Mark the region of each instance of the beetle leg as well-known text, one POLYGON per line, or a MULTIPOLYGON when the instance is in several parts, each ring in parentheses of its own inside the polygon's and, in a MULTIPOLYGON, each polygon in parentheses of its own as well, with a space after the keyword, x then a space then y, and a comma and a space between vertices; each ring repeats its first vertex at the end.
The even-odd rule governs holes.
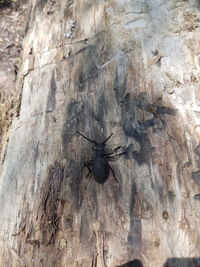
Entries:
POLYGON ((113 154, 122 147, 119 147, 121 146, 118 147, 113 150, 114 151, 107 154, 105 154, 105 156, 109 156, 113 154))
POLYGON ((111 166, 109 164, 109 169, 110 169, 115 181, 118 183, 119 183, 115 175, 115 173, 111 166))
POLYGON ((91 170, 89 166, 87 166, 88 171, 88 175, 87 173, 86 178, 89 177, 90 173, 91 175, 91 170))
POLYGON ((114 161, 118 159, 121 155, 127 154, 127 152, 124 152, 120 153, 114 156, 108 156, 104 157, 109 160, 107 161, 114 161))

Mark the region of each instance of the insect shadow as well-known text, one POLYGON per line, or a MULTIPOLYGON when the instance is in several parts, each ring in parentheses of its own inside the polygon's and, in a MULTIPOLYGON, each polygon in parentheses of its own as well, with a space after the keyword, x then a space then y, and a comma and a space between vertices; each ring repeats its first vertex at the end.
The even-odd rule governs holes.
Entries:
POLYGON ((88 172, 87 177, 91 174, 92 174, 96 182, 100 184, 104 184, 107 180, 109 177, 110 170, 116 182, 118 183, 118 181, 115 175, 115 173, 111 166, 109 165, 109 161, 114 161, 118 159, 118 158, 123 155, 128 153, 126 152, 117 153, 118 151, 121 147, 119 146, 112 151, 113 152, 106 153, 105 149, 106 145, 106 142, 110 139, 113 134, 112 132, 103 142, 97 142, 88 138, 81 133, 77 131, 76 130, 77 133, 87 140, 93 143, 92 149, 94 152, 94 156, 92 160, 85 162, 83 166, 87 168, 88 172))

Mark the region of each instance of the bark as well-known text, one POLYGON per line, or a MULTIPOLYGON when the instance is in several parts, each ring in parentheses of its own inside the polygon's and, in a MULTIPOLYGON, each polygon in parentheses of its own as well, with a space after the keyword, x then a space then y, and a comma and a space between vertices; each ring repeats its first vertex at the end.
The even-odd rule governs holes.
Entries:
POLYGON ((24 29, 24 23, 26 16, 27 2, 23 0, 23 4, 18 0, 9 4, 10 1, 0 1, 0 66, 0 151, 6 147, 7 137, 6 133, 11 125, 12 119, 17 112, 19 104, 18 103, 19 93, 16 89, 16 82, 17 74, 20 64, 20 54, 22 46, 24 29))
POLYGON ((31 2, 26 32, 21 70, 18 77, 18 89, 21 89, 21 108, 10 129, 8 146, 3 156, 0 184, 1 249, 0 260, 2 266, 81 266, 85 267, 137 266, 141 263, 145 266, 197 266, 199 259, 200 231, 198 226, 200 222, 200 159, 199 130, 200 99, 199 90, 199 27, 200 21, 198 1, 135 1, 128 0, 94 1, 90 0, 74 1, 49 1, 41 0, 31 2), (97 184, 93 178, 87 179, 83 164, 92 158, 91 144, 77 134, 76 129, 95 141, 103 141, 111 132, 115 133, 106 146, 108 150, 120 146, 129 153, 111 164, 119 183, 117 184, 111 174, 105 185, 97 184))

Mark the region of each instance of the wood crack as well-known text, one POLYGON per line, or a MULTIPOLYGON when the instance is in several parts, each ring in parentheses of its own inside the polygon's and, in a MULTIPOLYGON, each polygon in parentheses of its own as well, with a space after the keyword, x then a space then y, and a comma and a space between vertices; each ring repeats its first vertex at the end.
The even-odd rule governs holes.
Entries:
POLYGON ((104 237, 100 230, 100 225, 99 223, 95 223, 94 226, 94 231, 96 239, 96 256, 95 265, 93 266, 98 267, 106 267, 104 251, 104 237))

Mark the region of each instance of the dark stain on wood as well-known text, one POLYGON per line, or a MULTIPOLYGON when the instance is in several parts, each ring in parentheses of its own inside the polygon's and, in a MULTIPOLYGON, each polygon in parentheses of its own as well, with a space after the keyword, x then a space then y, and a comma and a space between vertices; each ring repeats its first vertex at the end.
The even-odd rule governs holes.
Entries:
POLYGON ((38 141, 34 149, 34 165, 36 166, 37 161, 39 154, 39 143, 38 141))
POLYGON ((133 151, 133 146, 129 147, 129 151, 133 158, 137 161, 139 165, 141 165, 145 163, 148 164, 150 159, 152 156, 152 151, 153 149, 150 141, 147 134, 145 132, 148 128, 153 126, 155 123, 154 119, 150 120, 142 121, 138 121, 136 118, 137 107, 135 103, 134 99, 132 99, 130 93, 126 94, 126 95, 123 100, 122 111, 122 124, 123 130, 125 135, 134 139, 140 144, 140 148, 139 152, 137 151, 133 151))
POLYGON ((97 56, 98 64, 98 65, 102 65, 109 61, 114 55, 113 54, 113 48, 111 44, 110 39, 112 34, 112 30, 108 28, 106 29, 108 30, 104 30, 96 34, 96 40, 97 50, 98 58, 97 56))
POLYGON ((42 243, 46 245, 54 244, 55 242, 56 236, 59 229, 59 222, 62 215, 62 213, 63 207, 60 208, 60 204, 58 200, 61 190, 61 186, 64 176, 64 169, 59 163, 55 162, 55 164, 49 168, 48 176, 47 179, 47 183, 45 187, 46 189, 46 194, 45 194, 41 204, 42 210, 41 222, 40 223, 41 227, 42 243))
POLYGON ((98 98, 97 102, 97 106, 91 111, 91 117, 92 117, 94 122, 93 125, 97 124, 96 125, 95 130, 95 139, 98 139, 100 141, 107 137, 106 136, 106 133, 104 133, 104 136, 100 136, 99 133, 101 129, 106 129, 105 119, 108 111, 108 107, 105 95, 103 92, 98 98))
POLYGON ((97 79, 98 75, 98 72, 96 64, 96 46, 91 45, 82 49, 78 52, 75 54, 78 55, 78 59, 79 63, 75 72, 75 84, 77 85, 78 89, 78 91, 82 91, 85 90, 87 81, 89 83, 91 79, 92 83, 93 83, 96 77, 97 79))
POLYGON ((32 16, 30 16, 34 13, 32 13, 33 9, 33 4, 30 3, 30 4, 26 20, 25 28, 25 32, 24 30, 25 36, 27 34, 30 28, 30 27, 32 20, 32 16))
POLYGON ((73 121, 78 120, 78 117, 76 116, 80 115, 80 111, 82 111, 83 107, 83 101, 82 103, 79 101, 72 101, 74 102, 70 102, 67 107, 67 115, 66 115, 69 122, 73 121))
MULTIPOLYGON (((140 151, 133 151, 133 145, 128 147, 129 151, 132 156, 137 162, 140 165, 144 164, 148 164, 152 157, 152 153, 154 149, 151 144, 150 140, 146 131, 150 128, 154 127, 157 123, 157 119, 159 118, 159 114, 175 115, 175 111, 174 109, 162 106, 155 106, 150 103, 145 93, 142 93, 136 98, 131 97, 130 93, 127 93, 120 103, 122 103, 121 107, 122 115, 122 124, 123 130, 125 135, 134 139, 140 144, 140 151), (153 117, 152 119, 144 120, 138 120, 136 116, 139 112, 139 109, 147 112, 152 113, 153 117)), ((160 119, 163 123, 165 126, 164 120, 160 119)))
POLYGON ((80 153, 72 153, 72 150, 74 150, 74 146, 72 143, 74 137, 79 137, 74 133, 78 130, 87 128, 86 126, 90 120, 89 111, 84 107, 88 104, 84 101, 78 102, 80 101, 72 101, 67 105, 66 112, 66 120, 63 125, 62 134, 62 153, 63 157, 67 159, 67 166, 65 166, 65 177, 66 185, 68 188, 67 194, 72 200, 72 205, 74 210, 79 210, 82 204, 83 198, 82 193, 82 186, 83 186, 81 178, 82 173, 83 169, 83 163, 90 149, 90 147, 85 146, 85 150, 80 153), (84 119, 88 117, 88 120, 84 119))
POLYGON ((56 105, 56 93, 57 87, 55 78, 55 74, 53 71, 51 79, 50 88, 47 100, 47 103, 46 112, 50 112, 54 110, 56 105))
POLYGON ((173 191, 168 191, 168 195, 169 199, 173 202, 175 199, 175 195, 173 191))
POLYGON ((130 213, 130 222, 129 231, 127 239, 128 243, 135 249, 139 248, 141 240, 141 230, 142 232, 141 220, 139 217, 134 214, 134 209, 136 201, 137 193, 135 184, 132 185, 132 186, 130 202, 129 215, 130 213))
MULTIPOLYGON (((193 181, 197 183, 199 186, 200 184, 200 170, 198 171, 192 172, 192 177, 193 181)), ((200 145, 199 145, 195 148, 195 152, 196 154, 198 159, 197 160, 198 167, 200 167, 200 145)), ((198 195, 195 195, 194 198, 195 200, 199 200, 198 197, 198 195)))
POLYGON ((77 83, 79 91, 83 91, 84 89, 84 75, 82 67, 78 70, 78 77, 77 81, 78 79, 77 83))
POLYGON ((130 218, 132 216, 136 201, 136 194, 137 196, 136 186, 134 183, 132 186, 131 194, 130 205, 129 210, 130 218))
POLYGON ((195 152, 200 159, 200 145, 199 145, 195 148, 195 152))
POLYGON ((120 60, 120 65, 118 65, 115 71, 114 87, 115 97, 118 105, 121 106, 121 102, 123 98, 126 93, 126 82, 127 78, 126 77, 127 73, 125 69, 125 62, 123 58, 121 59, 120 60))
POLYGON ((143 266, 142 262, 138 259, 134 259, 134 260, 128 262, 122 265, 116 267, 143 267, 143 266))
POLYGON ((144 111, 154 113, 154 115, 159 114, 176 115, 176 110, 173 108, 168 107, 164 106, 157 105, 156 103, 157 101, 161 101, 161 98, 158 98, 154 103, 150 103, 148 96, 146 92, 141 92, 135 100, 135 103, 138 108, 144 111))
POLYGON ((199 186, 200 184, 200 171, 195 171, 197 172, 192 172, 192 178, 199 186))
POLYGON ((194 194, 194 200, 196 200, 200 201, 200 194, 196 194, 195 196, 194 194))
POLYGON ((77 101, 72 101, 67 105, 66 112, 66 117, 65 115, 66 120, 63 125, 62 136, 62 140, 63 152, 64 156, 68 156, 69 153, 67 148, 71 141, 74 136, 76 130, 79 129, 84 128, 86 122, 85 120, 87 113, 86 115, 85 105, 86 103, 82 101, 83 102, 77 101))
POLYGON ((196 267, 200 266, 200 258, 171 258, 169 259, 168 259, 166 263, 165 262, 164 267, 184 267, 182 266, 187 267, 196 267))
POLYGON ((80 193, 80 185, 81 177, 82 165, 79 158, 79 160, 76 162, 75 162, 72 160, 70 160, 69 167, 71 174, 71 181, 72 185, 71 189, 73 194, 77 209, 81 204, 82 199, 80 193))
POLYGON ((140 149, 138 153, 138 151, 134 151, 134 145, 129 145, 127 149, 132 158, 136 160, 139 165, 146 164, 144 163, 148 164, 152 156, 152 153, 153 149, 146 133, 141 133, 129 125, 127 126, 129 127, 125 126, 124 132, 126 136, 134 138, 140 145, 140 149))
POLYGON ((46 5, 48 1, 49 0, 39 0, 39 5, 42 10, 46 5))
MULTIPOLYGON (((155 112, 158 114, 163 114, 172 115, 176 115, 176 110, 175 109, 162 106, 155 106, 155 112)), ((152 104, 150 107, 151 109, 152 104)))
POLYGON ((199 145, 195 148, 195 152, 198 158, 197 161, 198 166, 200 169, 200 145, 199 145))

